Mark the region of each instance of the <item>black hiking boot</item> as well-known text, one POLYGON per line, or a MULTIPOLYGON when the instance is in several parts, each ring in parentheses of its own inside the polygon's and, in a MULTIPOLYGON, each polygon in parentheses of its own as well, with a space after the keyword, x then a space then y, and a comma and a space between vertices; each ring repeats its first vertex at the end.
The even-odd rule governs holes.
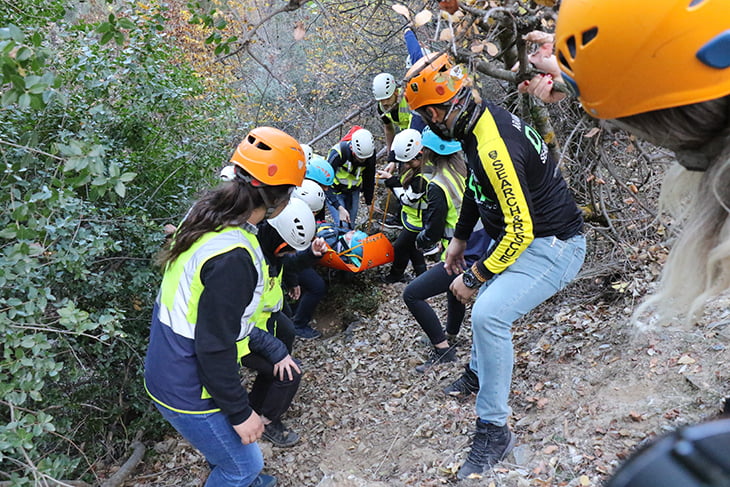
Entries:
POLYGON ((455 362, 456 358, 455 350, 453 346, 445 348, 433 348, 428 359, 422 364, 415 367, 415 370, 420 373, 424 373, 434 365, 442 363, 455 362))
POLYGON ((299 441, 300 437, 297 433, 287 428, 280 419, 265 425, 265 430, 262 435, 262 437, 277 447, 290 447, 294 445, 299 441))
POLYGON ((388 274, 380 277, 381 281, 386 284, 392 284, 400 282, 404 282, 407 280, 405 276, 405 269, 393 269, 392 267, 388 274))
POLYGON ((469 365, 465 365, 465 372, 460 377, 447 387, 443 389, 444 394, 453 397, 460 398, 464 398, 477 393, 479 389, 479 384, 477 375, 470 369, 469 365))
POLYGON ((501 427, 476 419, 476 431, 473 440, 470 452, 466 460, 457 473, 457 478, 462 480, 469 478, 473 475, 480 475, 486 470, 490 469, 505 458, 514 448, 515 438, 507 425, 501 427))

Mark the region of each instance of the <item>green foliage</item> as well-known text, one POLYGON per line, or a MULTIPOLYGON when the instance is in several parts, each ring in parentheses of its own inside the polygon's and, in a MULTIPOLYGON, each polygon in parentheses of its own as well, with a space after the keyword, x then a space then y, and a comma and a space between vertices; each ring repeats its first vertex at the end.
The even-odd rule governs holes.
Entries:
POLYGON ((0 102, 4 107, 17 103, 21 109, 32 107, 36 109, 43 107, 52 93, 49 88, 54 82, 53 72, 43 71, 47 60, 51 53, 49 49, 42 47, 42 36, 38 31, 27 37, 15 24, 0 28, 0 61, 2 68, 0 72, 0 85, 9 85, 3 92, 0 102))
POLYGON ((98 460, 115 461, 123 454, 135 428, 159 422, 143 390, 140 376, 148 332, 149 312, 158 284, 158 273, 149 260, 162 244, 162 223, 177 223, 195 192, 213 181, 215 172, 229 151, 227 136, 233 122, 230 99, 223 90, 211 94, 197 74, 179 61, 181 56, 159 34, 164 25, 164 10, 138 12, 131 6, 106 16, 105 22, 34 28, 29 20, 0 27, 0 66, 3 110, 0 114, 0 159, 5 168, 0 177, 0 315, 0 417, 0 471, 9 480, 30 485, 51 478, 78 478, 98 460))

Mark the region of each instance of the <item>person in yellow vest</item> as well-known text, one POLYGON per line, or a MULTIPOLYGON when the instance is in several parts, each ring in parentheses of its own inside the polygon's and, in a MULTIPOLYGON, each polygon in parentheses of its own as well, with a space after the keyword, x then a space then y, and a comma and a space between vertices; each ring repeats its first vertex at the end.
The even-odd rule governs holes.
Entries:
MULTIPOLYGON (((455 297, 448 288, 457 275, 448 273, 444 266, 445 250, 454 234, 466 185, 467 169, 460 142, 453 140, 446 142, 427 128, 422 133, 423 160, 434 167, 427 188, 427 206, 423 216, 423 228, 416 237, 416 246, 426 254, 441 252, 441 261, 409 283, 403 293, 403 299, 410 312, 427 335, 433 347, 430 355, 426 362, 415 367, 417 372, 423 373, 436 364, 456 361, 455 345, 465 314, 466 306, 455 297), (442 293, 447 294, 447 318, 445 328, 427 300, 442 293)), ((469 238, 465 252, 466 265, 471 265, 481 256, 491 241, 481 225, 469 238)), ((465 380, 458 381, 444 392, 451 396, 465 396, 478 391, 478 380, 472 372, 465 380)))
POLYGON ((235 178, 205 193, 193 206, 158 258, 164 270, 161 287, 153 308, 149 345, 145 362, 145 387, 161 414, 177 431, 206 457, 211 469, 206 486, 276 486, 276 477, 261 474, 263 457, 256 442, 265 431, 265 419, 254 411, 239 375, 242 358, 250 354, 259 356, 268 362, 271 374, 292 382, 302 372, 283 343, 272 335, 254 326, 252 318, 259 309, 266 278, 266 264, 256 236, 256 223, 279 213, 288 202, 291 191, 302 182, 305 172, 305 157, 299 143, 286 133, 272 127, 260 127, 252 130, 239 145, 231 160, 235 166, 235 178))
POLYGON ((393 152, 397 161, 405 165, 405 169, 400 177, 384 170, 378 171, 379 176, 385 179, 385 186, 391 189, 396 198, 401 204, 401 219, 403 227, 396 240, 393 244, 394 250, 394 258, 389 274, 385 275, 382 280, 389 285, 404 280, 405 271, 410 260, 416 275, 422 274, 426 269, 425 257, 415 244, 417 235, 422 229, 422 216, 426 206, 426 189, 428 182, 428 175, 424 173, 422 151, 421 133, 413 129, 406 129, 396 135, 393 141, 393 152))
MULTIPOLYGON (((386 146, 386 154, 392 150, 392 143, 397 131, 411 128, 421 132, 426 125, 419 115, 411 111, 403 95, 403 91, 392 74, 383 71, 374 77, 372 83, 372 92, 377 104, 377 113, 383 124, 386 146)), ((412 29, 408 28, 404 31, 404 38, 408 52, 408 67, 417 61, 428 51, 423 49, 412 29)), ((394 166, 385 169, 394 173, 394 166)))
MULTIPOLYGON (((284 311, 284 286, 283 277, 286 271, 283 261, 284 256, 310 247, 315 231, 315 220, 305 201, 292 197, 288 204, 276 217, 258 223, 257 239, 260 244, 267 267, 265 274, 266 279, 259 306, 252 318, 253 325, 270 333, 282 342, 291 355, 294 341, 294 324, 284 311)), ((289 408, 299 386, 301 375, 295 375, 292 379, 280 377, 273 373, 270 363, 266 358, 256 354, 249 354, 242 358, 242 365, 258 372, 249 392, 249 401, 254 411, 268 420, 262 437, 277 447, 291 447, 299 441, 299 435, 280 420, 289 408)))
POLYGON ((334 180, 332 186, 326 191, 328 208, 336 226, 344 225, 348 228, 354 228, 358 212, 360 195, 362 191, 366 205, 370 205, 374 195, 376 159, 374 141, 371 131, 361 128, 352 133, 351 139, 341 141, 332 147, 328 155, 328 161, 334 171, 334 180))

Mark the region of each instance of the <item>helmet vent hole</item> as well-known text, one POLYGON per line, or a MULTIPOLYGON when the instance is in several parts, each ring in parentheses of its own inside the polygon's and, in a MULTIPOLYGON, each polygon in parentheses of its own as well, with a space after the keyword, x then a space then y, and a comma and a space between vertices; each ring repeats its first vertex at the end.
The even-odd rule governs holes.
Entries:
POLYGON ((570 71, 572 71, 570 64, 565 57, 562 51, 558 51, 558 57, 559 63, 570 71))
POLYGON ((577 50, 576 47, 576 41, 574 36, 570 36, 567 40, 566 42, 570 55, 572 59, 575 59, 577 50))
MULTIPOLYGON (((588 44, 596 37, 598 33, 598 28, 594 27, 582 33, 582 45, 584 46, 588 44)), ((575 54, 572 55, 575 56, 575 54)))

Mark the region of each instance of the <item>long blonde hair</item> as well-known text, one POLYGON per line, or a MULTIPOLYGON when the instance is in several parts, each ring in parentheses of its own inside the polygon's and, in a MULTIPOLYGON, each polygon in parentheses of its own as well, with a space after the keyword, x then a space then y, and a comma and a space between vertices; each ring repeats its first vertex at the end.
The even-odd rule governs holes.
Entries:
MULTIPOLYGON (((423 148, 423 158, 434 167, 432 177, 435 178, 448 172, 454 175, 460 175, 466 179, 467 173, 467 169, 463 154, 461 151, 448 155, 441 155, 428 148, 423 148)), ((460 183, 459 187, 452 187, 452 184, 446 184, 451 196, 452 201, 461 201, 465 188, 460 183)), ((442 178, 448 183, 448 178, 442 178)))
POLYGON ((730 289, 730 95, 716 100, 638 115, 617 120, 618 124, 658 145, 662 145, 675 151, 680 162, 696 167, 706 165, 706 172, 690 171, 677 164, 665 176, 659 205, 681 223, 682 231, 673 246, 664 267, 658 291, 637 308, 634 318, 654 308, 662 319, 683 312, 688 323, 696 322, 708 300, 730 289))

